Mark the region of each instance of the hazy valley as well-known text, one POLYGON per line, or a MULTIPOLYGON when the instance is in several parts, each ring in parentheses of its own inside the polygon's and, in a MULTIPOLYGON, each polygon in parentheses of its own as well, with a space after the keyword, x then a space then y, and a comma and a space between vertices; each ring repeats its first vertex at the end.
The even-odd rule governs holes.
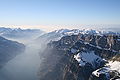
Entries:
POLYGON ((0 36, 1 34, 0 41, 0 79, 3 80, 119 80, 120 78, 120 35, 118 32, 106 31, 102 30, 100 31, 89 29, 82 29, 84 30, 76 29, 71 30, 67 29, 63 29, 57 30, 50 32, 45 32, 38 29, 23 29, 17 28, 13 29, 9 28, 0 28, 0 36))

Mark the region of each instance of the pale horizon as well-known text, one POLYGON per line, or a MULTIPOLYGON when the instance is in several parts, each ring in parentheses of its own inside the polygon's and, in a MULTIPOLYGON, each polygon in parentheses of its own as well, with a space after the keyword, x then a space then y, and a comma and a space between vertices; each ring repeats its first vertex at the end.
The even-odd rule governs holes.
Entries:
MULTIPOLYGON (((120 0, 1 0, 0 5, 0 11, 1 9, 0 15, 1 19, 0 20, 0 26, 8 27, 12 27, 29 28, 40 28, 46 31, 49 31, 57 29, 66 28, 80 28, 79 26, 83 25, 87 25, 91 24, 92 25, 97 24, 95 25, 105 24, 109 24, 107 25, 113 24, 117 25, 120 24, 120 4, 120 0)), ((90 28, 88 27, 87 27, 85 28, 90 28)), ((96 28, 98 28, 97 26, 96 28)))
POLYGON ((93 24, 95 25, 91 24, 87 25, 86 24, 82 24, 80 25, 70 25, 72 26, 68 25, 0 25, 0 27, 11 28, 15 28, 28 29, 38 29, 42 30, 46 32, 48 32, 60 29, 96 29, 97 30, 101 29, 105 28, 103 29, 107 28, 120 28, 119 25, 120 27, 120 24, 93 24))

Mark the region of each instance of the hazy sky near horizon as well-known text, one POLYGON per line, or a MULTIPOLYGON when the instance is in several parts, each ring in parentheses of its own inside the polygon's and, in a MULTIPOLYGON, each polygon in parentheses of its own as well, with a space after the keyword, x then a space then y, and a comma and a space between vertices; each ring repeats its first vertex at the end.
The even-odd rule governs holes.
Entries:
POLYGON ((57 28, 59 25, 59 28, 64 28, 61 26, 66 26, 69 28, 72 26, 86 25, 90 24, 94 25, 95 24, 120 24, 120 0, 0 0, 0 26, 13 27, 32 28, 45 28, 49 30, 50 29, 57 28), (55 27, 50 27, 50 26, 54 26, 55 27))

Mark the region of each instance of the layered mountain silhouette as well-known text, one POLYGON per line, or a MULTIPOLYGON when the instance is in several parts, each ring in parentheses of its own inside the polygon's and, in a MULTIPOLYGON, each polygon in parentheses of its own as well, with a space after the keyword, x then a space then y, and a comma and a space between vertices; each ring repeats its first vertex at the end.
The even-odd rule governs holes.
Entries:
POLYGON ((33 38, 37 35, 41 35, 43 32, 44 34, 44 32, 38 29, 28 29, 14 28, 9 28, 1 27, 0 30, 0 35, 4 37, 11 38, 18 38, 16 39, 23 38, 27 38, 30 37, 28 38, 33 38))
POLYGON ((25 45, 21 43, 17 43, 19 42, 9 40, 2 37, 0 37, 0 68, 4 66, 5 64, 6 63, 17 55, 21 53, 25 50, 25 45))

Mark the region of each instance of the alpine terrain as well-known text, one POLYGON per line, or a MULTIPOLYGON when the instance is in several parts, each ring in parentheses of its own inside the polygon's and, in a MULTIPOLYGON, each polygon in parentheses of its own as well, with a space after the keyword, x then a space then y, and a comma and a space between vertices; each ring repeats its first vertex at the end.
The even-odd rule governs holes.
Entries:
POLYGON ((105 31, 87 30, 80 30, 76 29, 72 30, 64 29, 60 29, 62 30, 57 30, 49 33, 43 34, 45 35, 40 37, 45 38, 43 39, 48 38, 45 40, 49 41, 47 45, 47 47, 43 52, 43 53, 40 58, 43 58, 39 71, 39 80, 120 80, 120 34, 109 31, 105 31))

